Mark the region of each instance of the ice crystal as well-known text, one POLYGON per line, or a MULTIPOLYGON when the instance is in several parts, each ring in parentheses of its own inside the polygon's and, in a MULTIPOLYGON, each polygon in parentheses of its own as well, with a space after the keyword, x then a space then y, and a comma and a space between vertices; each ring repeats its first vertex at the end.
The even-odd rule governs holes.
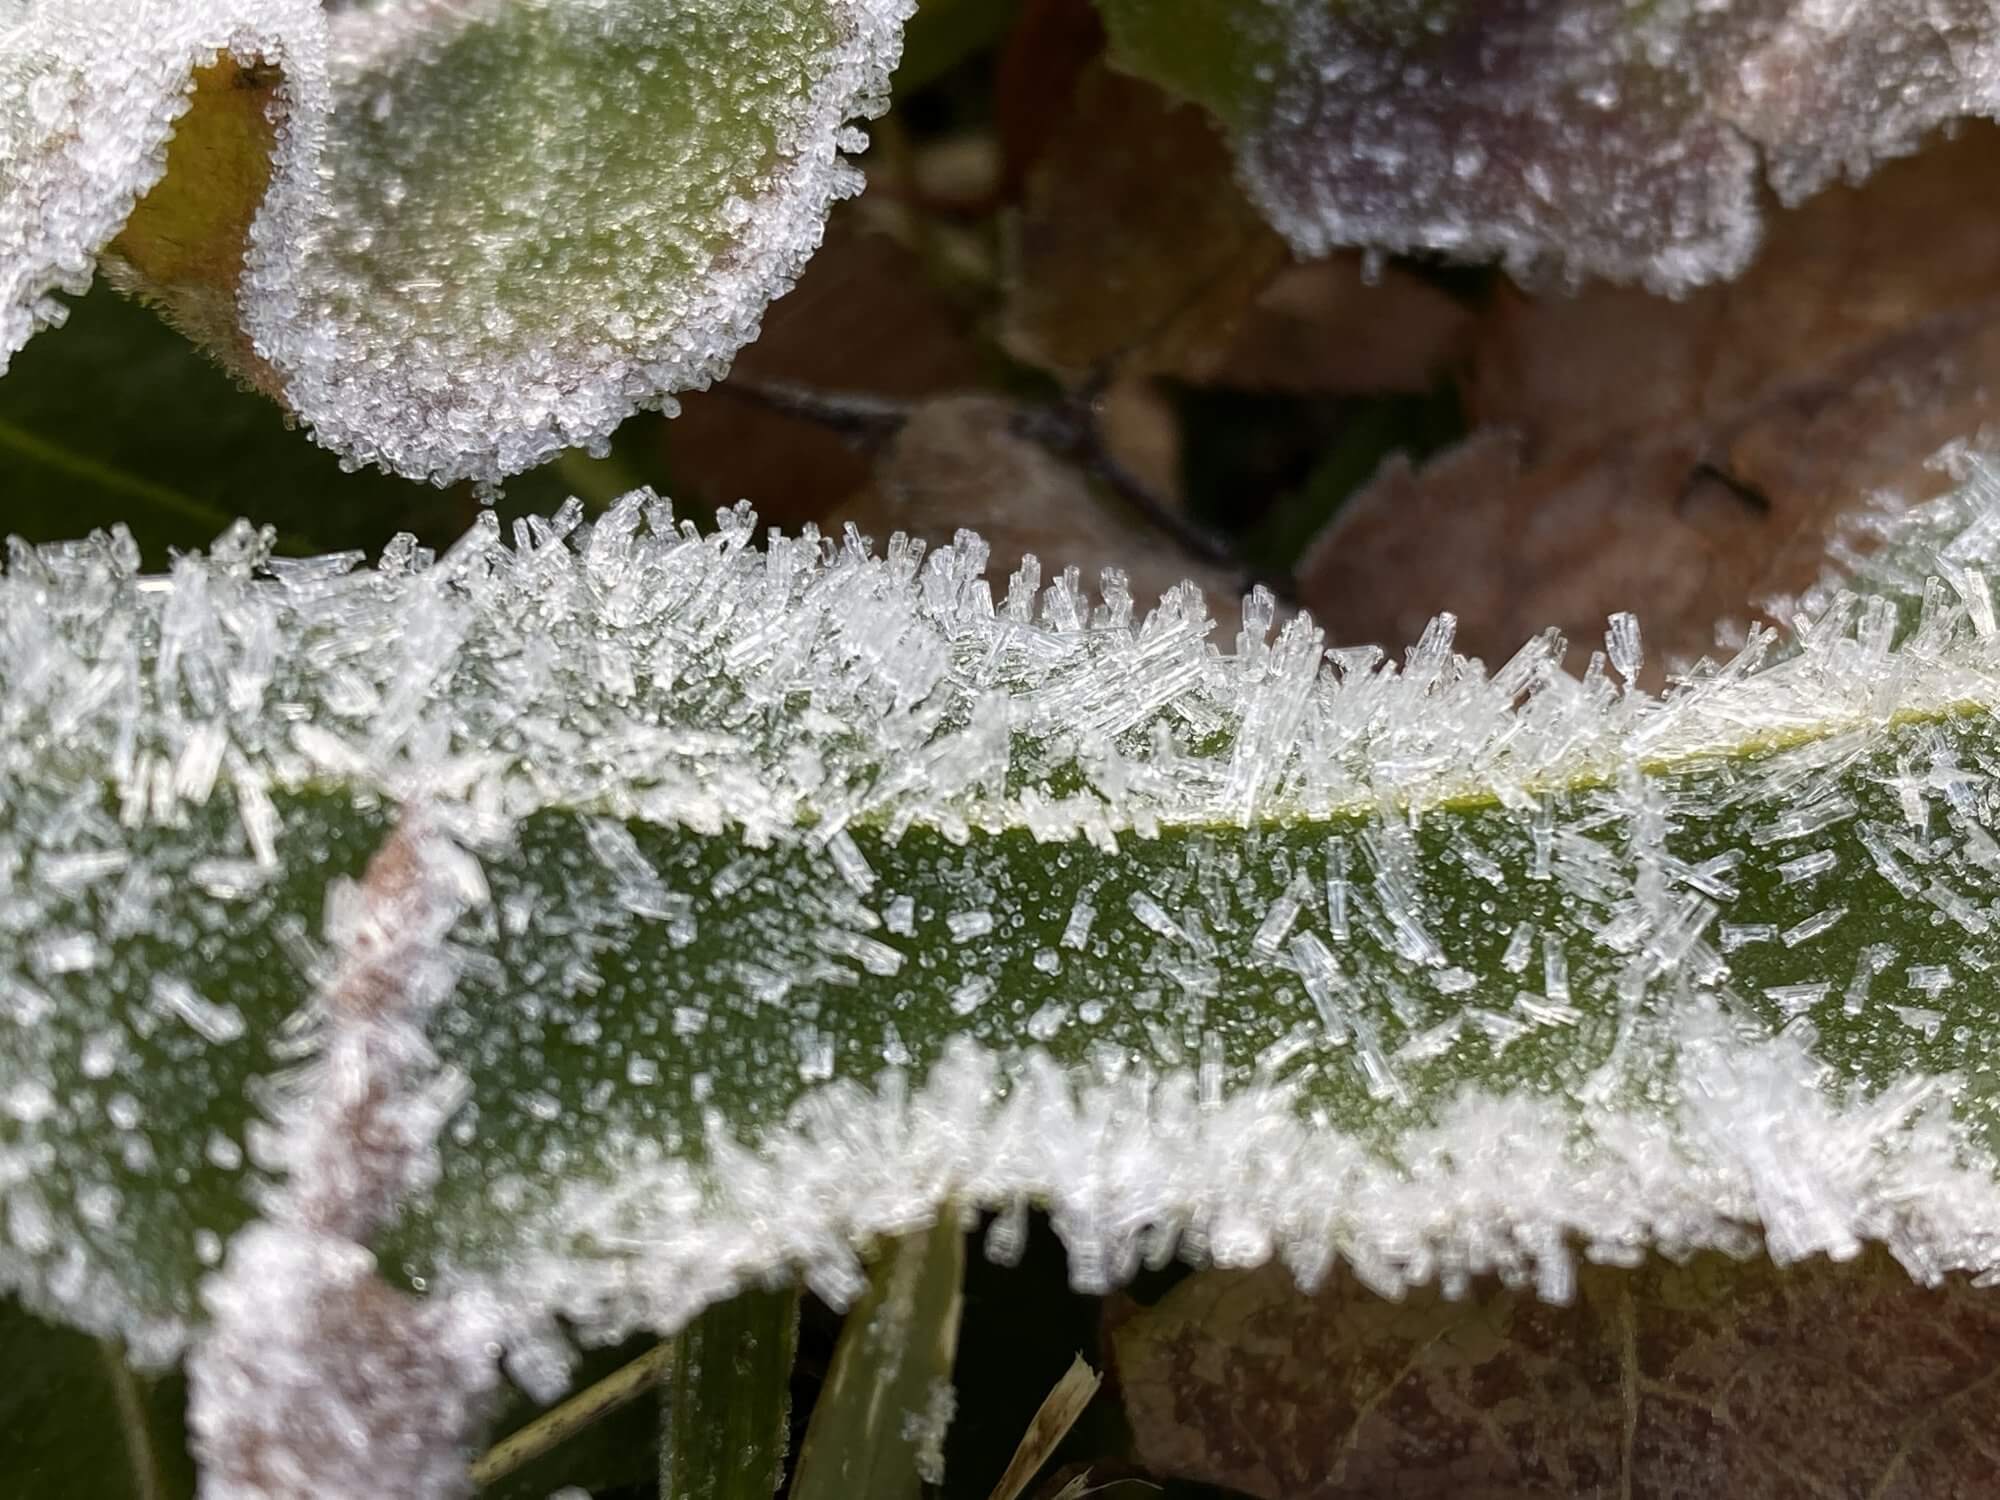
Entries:
MULTIPOLYGON (((1339 1256, 1380 1289, 1492 1270, 1561 1295, 1572 1255, 1763 1245, 1781 1259, 1883 1242, 1919 1277, 2000 1269, 1991 1092, 1961 1086, 1995 1017, 1996 652, 1971 588, 1929 584, 1928 557, 1983 578, 2000 562, 2000 480, 1962 453, 1957 488, 1881 529, 1873 589, 1903 620, 1885 641, 1865 600, 1831 585, 1804 602, 1793 645, 1694 668, 1657 697, 1562 671, 1563 643, 1540 637, 1493 672, 1453 651, 1445 618, 1398 662, 1253 624, 1225 655, 1193 589, 1114 620, 1055 590, 1038 614, 996 609, 976 536, 937 549, 755 534, 740 508, 703 535, 642 492, 587 525, 575 506, 504 541, 489 519, 441 558, 400 543, 377 568, 276 560, 246 527, 152 579, 117 537, 12 553, 0 594, 0 1279, 42 1307, 166 1357, 208 1319, 207 1392, 240 1378, 261 1265, 293 1264, 327 1295, 281 1311, 309 1341, 316 1307, 375 1306, 376 1263, 430 1292, 379 1317, 391 1346, 435 1302, 500 1341, 563 1314, 588 1338, 678 1325, 709 1301, 789 1266, 835 1302, 856 1293, 855 1242, 923 1222, 945 1201, 1049 1205, 1081 1285, 1109 1286, 1166 1246, 1238 1264, 1280 1255, 1309 1279, 1339 1256), (405 904, 377 857, 403 849, 405 904)), ((469 1412, 482 1387, 453 1376, 438 1387, 469 1412)), ((1637 629, 1612 625, 1618 658, 1637 667, 1637 629)))
POLYGON ((626 415, 720 376, 816 245, 829 203, 861 185, 844 156, 864 144, 849 119, 881 107, 910 0, 825 0, 775 7, 738 0, 381 0, 325 12, 310 0, 14 0, 0 36, 0 367, 37 327, 61 321, 57 291, 81 292, 100 253, 165 167, 164 145, 186 103, 193 70, 220 55, 275 65, 282 74, 274 174, 254 224, 234 303, 242 329, 293 411, 345 458, 435 480, 499 479, 573 446, 601 444, 626 415))
POLYGON ((327 1031, 301 1100, 279 1113, 287 1179, 260 1222, 239 1233, 202 1295, 212 1323, 191 1357, 189 1422, 208 1500, 244 1500, 303 1493, 356 1500, 392 1493, 421 1500, 467 1492, 466 1453, 498 1378, 492 1350, 502 1322, 492 1298, 450 1291, 425 1301, 395 1289, 380 1277, 366 1242, 412 1189, 427 1186, 435 1136, 463 1093, 451 1078, 432 1076, 424 1022, 456 978, 446 937, 465 908, 485 895, 476 867, 438 833, 418 826, 398 831, 371 864, 363 883, 333 888, 328 938, 334 956, 310 1019, 327 1031))

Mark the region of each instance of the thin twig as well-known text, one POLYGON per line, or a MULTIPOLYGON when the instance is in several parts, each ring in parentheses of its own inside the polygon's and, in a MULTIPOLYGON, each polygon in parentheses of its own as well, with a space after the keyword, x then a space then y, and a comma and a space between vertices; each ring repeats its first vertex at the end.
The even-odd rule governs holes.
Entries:
POLYGON ((500 1441, 471 1465, 470 1476, 475 1487, 490 1487, 661 1383, 673 1355, 673 1341, 667 1340, 500 1441))
MULTIPOLYGON (((1097 420, 1096 404, 1105 380, 1099 375, 1059 402, 1020 404, 1013 424, 1015 433, 1082 469, 1156 530, 1168 536, 1193 557, 1216 567, 1243 570, 1242 590, 1261 583, 1287 603, 1296 602, 1296 585, 1288 574, 1271 575, 1247 568, 1241 556, 1227 541, 1188 518, 1124 465, 1109 449, 1097 420)), ((785 381, 764 381, 739 377, 715 386, 715 390, 828 428, 868 449, 893 437, 910 420, 919 402, 864 393, 828 391, 785 381)))
POLYGON ((883 442, 900 431, 914 413, 917 403, 904 399, 865 393, 826 391, 788 381, 761 380, 739 376, 713 387, 718 394, 733 396, 787 415, 817 423, 853 440, 869 444, 883 442))

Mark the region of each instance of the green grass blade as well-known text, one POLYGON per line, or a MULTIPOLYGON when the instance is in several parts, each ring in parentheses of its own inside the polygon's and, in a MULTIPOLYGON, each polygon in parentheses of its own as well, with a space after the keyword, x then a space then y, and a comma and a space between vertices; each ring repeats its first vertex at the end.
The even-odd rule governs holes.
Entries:
POLYGON ((943 1439, 953 1411, 952 1375, 961 1312, 965 1237, 954 1215, 946 1211, 931 1228, 891 1240, 871 1269, 867 1291, 849 1314, 803 1444, 791 1500, 838 1500, 863 1494, 881 1500, 917 1500, 925 1485, 943 1482, 943 1439))
MULTIPOLYGON (((742 514, 702 539, 642 495, 581 530, 576 512, 528 526, 518 549, 481 530, 437 564, 397 552, 375 573, 230 555, 141 581, 93 545, 22 556, 0 584, 0 1024, 0 1152, 7 1214, 0 1277, 39 1306, 163 1360, 200 1328, 197 1284, 285 1166, 289 1125, 324 1051, 316 994, 354 931, 348 885, 400 818, 420 818, 452 846, 463 913, 441 953, 420 1117, 433 1122, 421 1188, 374 1244, 390 1277, 430 1287, 489 1287, 522 1312, 573 1317, 593 1341, 677 1327, 745 1284, 796 1271, 836 1300, 852 1296, 852 1248, 955 1202, 1046 1205, 1085 1287, 1107 1287, 1179 1248, 1236 1262, 1282 1256, 1308 1278, 1343 1258, 1383 1289, 1497 1269, 1563 1296, 1575 1252, 1762 1247, 1781 1260, 1884 1242, 1920 1277, 1990 1265, 2000 1214, 1987 1036, 1996 1010, 2000 640, 1992 619, 1989 481, 1979 469, 1886 554, 1879 602, 1828 595, 1784 659, 1701 670, 1661 703, 1598 668, 1575 680, 1546 641, 1493 673, 1452 653, 1442 624, 1393 669, 1365 651, 1325 660, 1309 623, 1215 654, 1187 595, 1135 624, 1117 593, 1087 614, 1066 582, 989 607, 973 539, 926 561, 782 540, 759 553, 742 514)), ((1635 646, 1623 621, 1610 650, 1629 670, 1635 646)))
POLYGON ((798 1334, 799 1291, 792 1287, 778 1290, 751 1290, 720 1302, 700 1314, 675 1337, 671 1362, 661 1394, 660 1500, 769 1500, 783 1481, 789 1434, 790 1384, 798 1334))
POLYGON ((192 1500, 196 1483, 182 1425, 184 1386, 178 1376, 150 1377, 133 1372, 116 1344, 52 1326, 28 1314, 12 1299, 0 1299, 0 1349, 5 1351, 9 1372, 0 1387, 0 1491, 31 1500, 192 1500))

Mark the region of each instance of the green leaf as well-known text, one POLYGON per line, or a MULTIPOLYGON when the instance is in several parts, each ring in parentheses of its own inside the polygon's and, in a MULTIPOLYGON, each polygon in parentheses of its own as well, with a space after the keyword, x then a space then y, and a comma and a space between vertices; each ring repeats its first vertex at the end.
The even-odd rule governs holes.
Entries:
POLYGON ((1302 256, 1345 245, 1503 262, 1518 275, 1601 276, 1675 293, 1740 273, 1758 246, 1764 183, 1787 205, 1917 147, 1930 130, 1957 117, 2000 114, 1994 71, 1983 63, 2000 37, 1990 6, 1901 0, 1806 16, 1796 7, 1733 3, 1700 9, 1595 0, 1557 6, 1446 0, 1099 0, 1118 62, 1206 106, 1230 132, 1245 187, 1302 256))
MULTIPOLYGON (((21 555, 0 584, 0 1169, 6 1212, 0 1274, 34 1305, 165 1360, 205 1327, 195 1288, 288 1165, 287 1212, 320 1223, 343 1157, 324 1127, 340 1012, 391 979, 423 990, 426 1049, 401 1048, 379 1099, 410 1154, 362 1221, 389 1276, 523 1326, 558 1313, 593 1341, 676 1327, 744 1285, 797 1270, 833 1301, 857 1294, 852 1248, 958 1203, 1047 1205, 1081 1287, 1102 1289, 1179 1250, 1236 1264, 1280 1257, 1309 1280, 1338 1258, 1383 1290, 1492 1270, 1563 1296, 1582 1253, 1764 1248, 1779 1263, 1884 1242, 1916 1278, 1991 1268, 2000 1204, 1993 1154, 1994 787, 1993 473, 1967 458, 1959 491, 1885 533, 1875 600, 1830 592, 1805 612, 1794 650, 1695 671, 1663 702, 1621 686, 1601 662, 1578 682, 1547 639, 1493 673, 1452 653, 1443 621, 1397 666, 1323 644, 1303 619, 1269 639, 1269 599, 1252 599, 1234 654, 1215 653, 1191 590, 1136 622, 1115 575, 1101 605, 1026 572, 995 607, 971 535, 927 558, 779 538, 760 553, 743 510, 704 538, 639 494, 584 530, 576 506, 506 548, 489 523, 437 562, 397 545, 374 572, 262 558, 246 536, 149 580, 100 542, 21 555), (395 828, 424 828, 458 915, 392 972, 352 883, 395 828)), ((1608 651, 1627 681, 1637 670, 1636 626, 1621 618, 1608 651)))
POLYGON ((717 378, 816 245, 829 203, 861 186, 842 152, 859 147, 848 120, 880 109, 910 0, 801 0, 778 9, 750 0, 495 0, 475 6, 367 4, 325 10, 310 0, 119 0, 112 13, 32 0, 13 29, 0 74, 1 352, 60 316, 52 291, 81 291, 99 254, 249 380, 277 397, 344 459, 432 481, 499 480, 576 446, 599 447, 625 416, 717 378))
POLYGON ((890 1240, 871 1271, 867 1290, 848 1317, 804 1441, 791 1494, 792 1500, 834 1500, 853 1495, 912 1500, 943 1480, 943 1441, 955 1404, 951 1377, 957 1346, 964 1272, 964 1232, 948 1209, 929 1228, 890 1240))
POLYGON ((705 1310, 677 1335, 661 1395, 660 1500, 767 1500, 781 1488, 789 1436, 789 1388, 798 1335, 799 1291, 791 1287, 774 1290, 750 1290, 705 1310))
MULTIPOLYGON (((482 508, 466 485, 443 490, 369 470, 351 471, 152 314, 101 284, 72 306, 64 326, 36 340, 16 357, 11 377, 0 381, 0 492, 8 497, 0 532, 42 544, 124 524, 148 566, 164 567, 171 551, 205 548, 239 516, 277 529, 279 551, 293 555, 357 549, 374 553, 399 529, 435 544, 450 543, 482 508)), ((643 443, 620 432, 617 455, 599 460, 572 449, 549 464, 511 480, 495 505, 502 519, 553 509, 573 492, 600 509, 656 469, 643 443)))
POLYGON ((0 529, 34 542, 54 541, 117 524, 127 525, 151 566, 165 566, 169 548, 203 548, 238 516, 277 527, 284 550, 296 554, 377 545, 397 528, 453 536, 474 510, 466 498, 373 472, 353 473, 288 425, 277 407, 236 385, 226 373, 145 309, 101 286, 72 307, 65 326, 38 339, 16 357, 9 377, 0 381, 0 490, 9 497, 0 529))

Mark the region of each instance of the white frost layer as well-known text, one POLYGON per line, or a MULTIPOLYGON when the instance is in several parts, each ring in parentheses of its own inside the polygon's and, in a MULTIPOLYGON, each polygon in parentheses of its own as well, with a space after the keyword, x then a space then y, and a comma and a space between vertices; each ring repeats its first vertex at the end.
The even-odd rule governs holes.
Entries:
MULTIPOLYGON (((1226 1091, 1220 1064, 1154 1043, 1158 1087, 1142 1085, 1136 1045, 1119 1075, 1053 1080, 1031 1065, 996 1104, 990 1055, 963 1053, 906 1102, 840 1085, 819 1094, 754 1157, 728 1152, 710 1201, 688 1170, 629 1145, 617 1191, 583 1190, 542 1228, 544 1246, 585 1225, 644 1250, 636 1265, 554 1253, 508 1275, 522 1305, 564 1309, 597 1330, 678 1319, 728 1282, 796 1256, 837 1296, 849 1275, 847 1236, 905 1226, 948 1193, 990 1202, 1047 1194, 1091 1285, 1127 1270, 1143 1225, 1161 1254, 1184 1232, 1224 1259, 1283 1252, 1306 1272, 1338 1249, 1383 1282, 1488 1265, 1542 1274, 1567 1234, 1596 1249, 1750 1243, 1755 1224, 1780 1257, 1883 1239, 1921 1273, 1994 1266, 1993 1164, 1900 1068, 1850 1100, 1812 1069, 1805 1040, 1720 1044, 1698 993, 1722 960, 1698 941, 1734 866, 1671 869, 1663 854, 1672 808, 1641 766, 1766 738, 1811 738, 1835 766, 1899 714, 1989 718, 2000 691, 2000 642, 1988 582, 2000 551, 2000 491, 1990 467, 1961 455, 1963 486, 1896 525, 1878 571, 1913 581, 1902 627, 1889 601, 1826 593, 1781 661, 1759 644, 1653 698, 1616 681, 1638 671, 1638 631, 1623 617, 1581 681, 1563 673, 1561 643, 1542 639, 1495 673, 1454 653, 1443 620, 1398 665, 1371 648, 1327 652, 1309 620, 1270 636, 1272 601, 1253 597, 1233 655, 1213 649, 1197 591, 1183 588, 1142 619, 1116 573, 1094 602, 1068 573, 1041 590, 1029 568, 996 604, 974 535, 929 556, 899 537, 878 557, 857 537, 753 540, 747 511, 703 537, 642 494, 583 528, 580 507, 520 525, 510 548, 489 519, 443 560, 399 541, 372 572, 348 558, 275 560, 244 527, 162 579, 139 578, 129 537, 15 551, 0 586, 0 806, 7 813, 0 934, 0 1180, 9 1213, 0 1276, 105 1327, 129 1318, 113 1266, 72 1258, 35 1187, 71 1128, 37 1049, 76 1020, 50 997, 105 959, 99 928, 38 920, 86 900, 105 932, 148 901, 147 876, 250 889, 320 849, 285 827, 274 789, 327 784, 408 804, 474 847, 501 847, 526 815, 552 806, 827 850, 829 899, 882 906, 881 934, 909 925, 846 831, 995 827, 1120 849, 1158 829, 1366 809, 1356 860, 1330 852, 1282 915, 1211 929, 1136 892, 1115 911, 1068 913, 1056 966, 1117 925, 1149 931, 1192 986, 1203 961, 1247 947, 1329 993, 1329 942, 1363 947, 1367 923, 1451 1004, 1507 1003, 1519 969, 1541 971, 1528 1020, 1570 1025, 1584 954, 1523 936, 1496 997, 1451 962, 1467 934, 1426 927, 1407 868, 1410 811, 1460 796, 1491 797, 1519 832, 1533 880, 1591 914, 1596 970, 1614 954, 1618 1006, 1652 1006, 1676 1043, 1671 1110, 1629 1111, 1621 1096, 1463 1101, 1381 1160, 1331 1124, 1302 1121, 1274 1085, 1226 1091), (1555 813, 1548 787, 1599 774, 1603 799, 1555 813), (1632 850, 1629 862, 1578 833, 1586 819, 1632 850)), ((1941 741, 1893 768, 1909 813, 1866 833, 1881 881, 1970 961, 1994 917, 1993 775, 1941 741)), ((1794 841, 1855 814, 1799 755, 1737 777, 1751 874, 1776 869, 1809 892, 1823 862, 1794 841)), ((672 932, 674 897, 613 818, 587 838, 632 911, 672 932)), ((198 992, 197 973, 159 996, 177 1046, 224 1045, 242 1021, 198 992)), ((1817 901, 1778 931, 1722 933, 1721 943, 1803 954, 1840 914, 1817 901)), ((1005 931, 982 897, 929 916, 961 954, 1005 931)), ((1846 1002, 1836 985, 1763 996, 1782 1013, 1846 1002)), ((897 952, 877 936, 841 952, 871 975, 893 972, 897 952)), ((968 1004, 970 1030, 1008 1002, 990 981, 968 1004)), ((413 1137, 441 1123, 412 1077, 413 1137)), ((160 1353, 185 1329, 138 1329, 160 1353)), ((468 905, 486 900, 469 867, 459 877, 468 905)), ((1395 993, 1342 997, 1393 1010, 1395 993)), ((100 1080, 87 1038, 76 1070, 100 1080)))
MULTIPOLYGON (((753 844, 803 836, 827 848, 848 825, 1026 828, 1047 839, 1397 808, 1412 812, 1467 796, 1531 810, 1539 789, 1796 738, 1829 740, 1900 717, 1992 703, 2000 639, 1985 578, 2000 554, 2000 478, 1983 457, 1959 453, 1963 486, 1918 512, 1881 521, 1870 593, 1903 593, 1915 625, 1901 630, 1893 608, 1825 587, 1814 593, 1784 655, 1765 631, 1723 664, 1702 662, 1657 697, 1624 686, 1605 654, 1578 680, 1561 669, 1566 643, 1548 631, 1495 670, 1453 651, 1453 618, 1437 618, 1399 664, 1374 647, 1331 649, 1306 615, 1271 636, 1273 599, 1254 592, 1232 653, 1218 651, 1199 590, 1184 584, 1141 618, 1120 573, 1107 569, 1098 603, 1070 568, 1039 591, 1025 568, 996 605, 975 533, 931 553, 899 534, 881 556, 852 530, 840 544, 807 530, 754 549, 755 516, 739 505, 705 536, 641 490, 584 527, 581 503, 517 524, 509 547, 489 513, 441 560, 401 537, 372 572, 354 555, 280 560, 244 525, 164 578, 134 578, 137 552, 124 537, 16 551, 0 590, 0 751, 32 778, 46 732, 83 748, 131 821, 169 825, 220 790, 240 804, 250 857, 267 868, 280 852, 282 829, 260 827, 270 789, 338 781, 449 808, 477 842, 540 808, 585 808, 712 833, 735 824, 753 844), (1074 773, 1081 788, 1059 793, 1050 780, 1074 773)), ((1638 630, 1625 616, 1610 640, 1623 668, 1638 671, 1638 630)))
POLYGON ((1925 133, 1952 119, 2000 114, 2000 24, 1987 0, 1877 0, 1857 5, 1811 0, 1679 0, 1642 5, 1623 0, 1510 0, 1457 8, 1422 0, 1353 8, 1308 0, 1256 0, 1241 7, 1242 25, 1274 40, 1280 71, 1265 118, 1239 138, 1241 175, 1254 198, 1302 255, 1349 245, 1499 260, 1518 275, 1613 278, 1676 294, 1739 273, 1754 252, 1762 229, 1759 196, 1766 181, 1786 205, 1915 148, 1925 133))
POLYGON ((327 1500, 441 1500, 470 1491, 466 1452, 499 1382, 493 1354, 501 1323, 493 1300, 448 1289, 422 1300, 388 1286, 365 1245, 410 1191, 426 1187, 434 1137, 456 1101, 450 1078, 438 1076, 423 1038, 424 1023, 455 977, 447 934, 469 898, 480 891, 476 870, 449 844, 413 820, 387 842, 360 884, 333 889, 328 936, 335 958, 313 1014, 325 1033, 303 1097, 281 1122, 287 1177, 267 1216, 233 1237, 225 1264, 202 1288, 211 1323, 189 1359, 189 1425, 206 1500, 263 1500, 306 1493, 327 1500))
POLYGON ((296 231, 320 157, 320 122, 328 107, 325 21, 315 0, 12 0, 0 15, 0 369, 38 329, 59 325, 66 314, 56 292, 79 295, 88 289, 99 255, 166 168, 166 144, 187 104, 194 70, 226 55, 245 63, 264 61, 282 69, 279 98, 285 112, 259 239, 266 247, 296 231))
POLYGON ((316 438, 348 459, 438 481, 500 479, 574 446, 600 446, 625 416, 719 377, 817 245, 829 205, 862 184, 845 156, 866 144, 848 121, 881 110, 912 0, 834 0, 776 8, 749 0, 418 0, 345 6, 330 16, 310 0, 31 0, 0 48, 0 366, 38 328, 61 320, 52 291, 82 291, 96 258, 164 168, 164 143, 185 103, 192 69, 224 51, 283 69, 285 115, 271 188, 257 216, 237 301, 243 328, 316 438))
POLYGON ((500 1381, 494 1354, 503 1325, 498 1306, 476 1295, 449 1292, 421 1299, 393 1291, 376 1276, 373 1256, 349 1240, 260 1221, 234 1237, 224 1271, 204 1288, 212 1325, 189 1359, 189 1430, 201 1467, 202 1500, 264 1500, 309 1495, 321 1500, 437 1500, 469 1493, 466 1442, 487 1414, 500 1381))
POLYGON ((1819 1064, 1789 1037, 1751 1042, 1710 1011, 1688 1017, 1671 1114, 1606 1104, 1582 1114, 1545 1097, 1467 1092, 1433 1126, 1405 1136, 1394 1161, 1346 1134, 1307 1123, 1281 1088, 1258 1088, 1204 1103, 1193 1075, 1161 1076, 1142 1070, 1081 1085, 1043 1058, 1010 1078, 980 1048, 957 1047, 914 1092, 834 1084, 796 1107, 793 1126, 751 1152, 721 1140, 713 1179, 630 1145, 615 1188, 572 1188, 551 1208, 551 1219, 610 1254, 526 1257, 499 1283, 472 1283, 528 1315, 560 1310, 597 1339, 679 1326, 705 1306, 790 1265, 803 1265, 815 1291, 840 1307, 862 1286, 852 1246, 929 1223, 942 1204, 1047 1204, 1081 1290, 1105 1291, 1179 1253, 1238 1267, 1280 1258, 1309 1286, 1341 1260, 1387 1297, 1433 1281, 1453 1292, 1489 1272, 1563 1302, 1573 1286, 1574 1255, 1609 1264, 1712 1248, 1743 1256, 1762 1249, 1781 1265, 1821 1253, 1842 1260, 1879 1241, 1920 1281, 2000 1268, 2000 1183, 1994 1160, 1950 1118, 1951 1078, 1922 1079, 1843 1104, 1827 1098, 1819 1064))

